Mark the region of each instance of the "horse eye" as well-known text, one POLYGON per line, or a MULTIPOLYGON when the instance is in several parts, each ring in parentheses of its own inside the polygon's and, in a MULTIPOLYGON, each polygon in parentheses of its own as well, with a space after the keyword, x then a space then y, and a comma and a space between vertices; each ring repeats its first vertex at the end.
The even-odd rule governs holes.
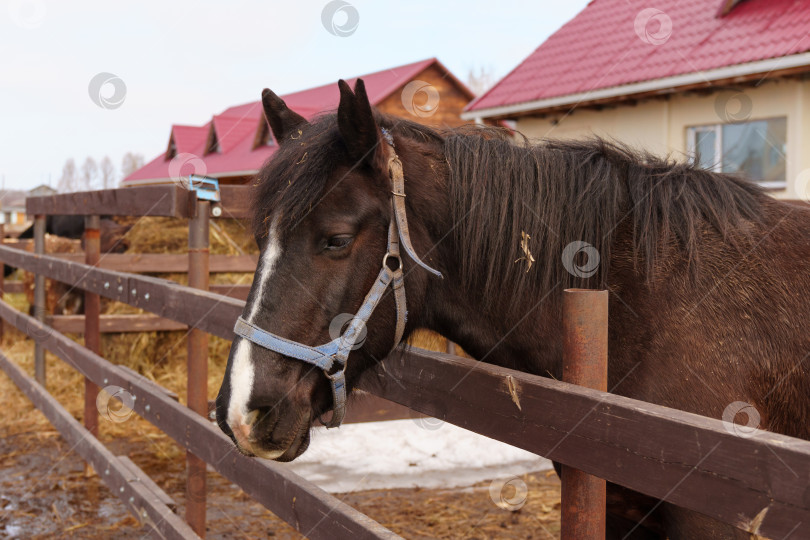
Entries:
POLYGON ((328 238, 326 245, 326 249, 331 250, 338 250, 346 247, 353 241, 353 237, 350 235, 338 235, 328 238))

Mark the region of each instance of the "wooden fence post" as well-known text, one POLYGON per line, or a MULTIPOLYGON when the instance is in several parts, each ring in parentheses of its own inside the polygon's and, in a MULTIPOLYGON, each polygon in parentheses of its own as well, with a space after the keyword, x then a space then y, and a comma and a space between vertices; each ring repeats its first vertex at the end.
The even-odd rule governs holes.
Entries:
MULTIPOLYGON (((96 354, 101 354, 100 341, 100 299, 99 295, 85 290, 84 294, 85 322, 84 335, 85 347, 96 354)), ((98 266, 100 258, 100 219, 98 215, 85 217, 85 264, 93 266, 98 266)), ((96 403, 99 391, 99 387, 85 376, 84 387, 84 424, 87 429, 94 437, 98 437, 98 411, 96 403)), ((89 477, 91 470, 89 464, 85 462, 85 474, 89 477)))
MULTIPOLYGON (((563 294, 563 381, 607 392, 608 291, 601 290, 566 289, 563 294)), ((585 473, 579 470, 563 465, 561 472, 561 540, 601 540, 605 538, 606 486, 605 480, 585 473)))
MULTIPOLYGON (((36 274, 34 281, 34 315, 37 320, 44 323, 46 318, 46 300, 45 277, 43 274, 36 274)), ((46 215, 36 215, 34 221, 34 253, 42 256, 45 252, 46 215)), ((46 375, 45 350, 43 346, 37 342, 35 345, 35 378, 37 382, 44 387, 46 387, 46 375)))
MULTIPOLYGON (((208 369, 208 335, 205 331, 191 327, 187 340, 187 391, 188 395, 187 406, 207 418, 208 412, 207 381, 208 369)), ((188 279, 190 287, 207 290, 209 285, 209 201, 196 200, 196 215, 189 222, 189 264, 188 279)), ((187 458, 186 521, 200 537, 205 537, 206 507, 206 462, 188 451, 187 458)))

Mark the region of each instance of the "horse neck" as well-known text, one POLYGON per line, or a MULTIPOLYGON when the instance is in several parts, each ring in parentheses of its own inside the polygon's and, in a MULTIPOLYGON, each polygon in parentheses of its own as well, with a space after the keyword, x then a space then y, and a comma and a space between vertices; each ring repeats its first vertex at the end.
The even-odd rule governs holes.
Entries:
MULTIPOLYGON (((549 289, 537 289, 524 295, 515 295, 506 281, 498 295, 500 301, 485 303, 482 291, 469 289, 463 285, 456 272, 457 262, 447 258, 455 251, 451 242, 442 247, 445 275, 444 280, 431 280, 421 311, 421 325, 441 334, 457 344, 477 360, 525 372, 562 379, 562 298, 564 290, 577 284, 561 282, 549 289)), ((633 311, 638 302, 645 302, 645 276, 641 267, 634 262, 633 233, 629 223, 623 223, 616 229, 611 249, 610 261, 605 261, 609 269, 604 283, 594 283, 585 287, 611 290, 611 321, 633 311)), ((536 261, 535 265, 559 263, 560 257, 536 261)), ((629 320, 636 321, 635 313, 629 320)))
MULTIPOLYGON (((561 377, 560 359, 562 348, 559 338, 561 329, 560 305, 562 286, 538 295, 515 296, 505 282, 497 303, 485 302, 483 291, 472 289, 465 285, 459 271, 464 254, 462 249, 454 243, 453 235, 449 233, 453 226, 446 193, 433 193, 430 197, 415 196, 414 200, 432 200, 431 209, 420 212, 421 227, 433 231, 435 247, 432 256, 442 262, 443 279, 427 277, 426 294, 408 307, 415 327, 424 327, 439 333, 456 343, 476 359, 497 365, 532 373, 561 377)), ((443 184, 430 179, 433 186, 443 184)))
POLYGON ((542 299, 523 298, 516 310, 507 304, 513 301, 507 299, 495 305, 483 305, 480 292, 461 287, 452 272, 448 272, 444 279, 432 285, 428 292, 422 325, 441 334, 457 344, 474 358, 489 363, 522 371, 561 378, 559 361, 562 349, 560 340, 561 322, 559 304, 561 291, 553 291, 542 299), (514 313, 523 313, 523 317, 516 317, 514 313))
MULTIPOLYGON (((420 211, 421 225, 434 232, 435 249, 445 275, 443 280, 429 280, 424 301, 414 304, 413 319, 416 324, 438 332, 455 342, 477 359, 494 364, 543 375, 561 376, 561 309, 562 291, 569 287, 599 288, 598 278, 608 274, 601 272, 589 281, 575 278, 564 268, 561 258, 563 247, 540 237, 544 227, 561 231, 565 229, 560 223, 534 223, 529 230, 536 236, 532 249, 537 260, 529 269, 527 259, 520 259, 522 252, 500 252, 496 257, 507 262, 495 272, 496 279, 469 279, 470 275, 485 275, 492 256, 491 248, 456 245, 457 240, 453 230, 469 216, 481 216, 481 211, 502 212, 504 207, 480 205, 478 200, 468 198, 469 207, 460 206, 451 200, 452 193, 464 192, 458 187, 451 189, 446 159, 423 167, 423 171, 439 171, 445 180, 438 182, 428 174, 419 177, 415 184, 416 200, 431 201, 430 210, 420 211), (423 184, 445 187, 445 192, 427 197, 420 193, 423 184)), ((597 243, 597 248, 609 259, 630 257, 632 231, 626 222, 610 228, 615 234, 593 234, 596 239, 608 238, 604 245, 597 243), (614 250, 617 245, 627 248, 614 250)), ((512 230, 508 236, 495 228, 469 223, 472 234, 466 234, 465 238, 479 238, 482 246, 493 246, 500 242, 520 242, 520 229, 512 230)), ((523 223, 529 214, 517 220, 523 223)), ((535 203, 542 200, 534 194, 535 203)), ((462 177, 451 181, 464 182, 462 177)), ((563 218, 562 213, 551 214, 563 218)), ((593 221, 602 227, 606 224, 593 221)))

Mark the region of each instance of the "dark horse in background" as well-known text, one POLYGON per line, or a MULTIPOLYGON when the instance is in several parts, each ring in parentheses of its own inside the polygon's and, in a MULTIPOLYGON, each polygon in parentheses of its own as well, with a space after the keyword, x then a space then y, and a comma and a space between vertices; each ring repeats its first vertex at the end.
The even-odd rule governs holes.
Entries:
MULTIPOLYGON (((85 230, 85 217, 78 215, 47 215, 45 233, 71 239, 83 239, 85 230)), ((124 253, 127 248, 127 242, 123 239, 130 227, 118 224, 110 216, 104 216, 100 221, 100 231, 101 253, 124 253)), ((34 239, 34 226, 33 224, 19 234, 18 239, 34 239)), ((4 276, 8 277, 17 269, 4 264, 4 276)))
MULTIPOLYGON (((268 89, 263 93, 264 111, 281 149, 259 174, 253 227, 263 254, 242 317, 274 334, 313 346, 330 341, 329 322, 339 313, 355 313, 379 272, 386 248, 392 194, 381 141, 381 127, 390 131, 404 167, 411 238, 417 255, 445 276, 439 280, 403 255, 408 314, 405 336, 420 326, 439 332, 485 362, 544 376, 561 377, 561 296, 566 287, 609 288, 609 388, 614 393, 718 419, 732 402, 746 401, 758 410, 761 428, 804 439, 810 438, 810 375, 802 361, 810 350, 810 301, 810 210, 773 200, 748 181, 647 155, 606 141, 521 143, 490 127, 440 131, 373 111, 361 80, 353 91, 341 80, 338 112, 308 123, 268 89), (562 256, 571 242, 588 242, 601 261, 594 275, 576 277, 562 256), (528 271, 521 243, 523 231, 531 236, 527 246, 537 261, 528 271)), ((245 454, 290 461, 306 451, 312 421, 333 406, 329 382, 322 371, 237 337, 232 345, 227 371, 217 399, 217 422, 245 454)), ((749 538, 748 534, 693 512, 609 484, 608 538, 749 538)), ((391 352, 396 314, 391 293, 387 295, 369 320, 366 342, 349 356, 346 373, 350 389, 365 369, 391 352)))
MULTIPOLYGON (((60 282, 48 280, 46 288, 57 301, 53 309, 55 314, 79 314, 84 313, 84 295, 81 290, 60 282)), ((100 250, 102 254, 111 253, 122 253, 126 251, 128 243, 125 237, 131 226, 121 225, 108 216, 103 216, 100 222, 100 250)), ((71 239, 81 239, 84 248, 85 224, 85 217, 78 215, 47 215, 45 231, 48 234, 71 239)), ((18 239, 32 239, 34 235, 34 225, 32 224, 19 235, 18 239)), ((17 269, 4 264, 4 276, 8 277, 17 269)), ((30 314, 35 313, 33 304, 30 308, 30 314)))

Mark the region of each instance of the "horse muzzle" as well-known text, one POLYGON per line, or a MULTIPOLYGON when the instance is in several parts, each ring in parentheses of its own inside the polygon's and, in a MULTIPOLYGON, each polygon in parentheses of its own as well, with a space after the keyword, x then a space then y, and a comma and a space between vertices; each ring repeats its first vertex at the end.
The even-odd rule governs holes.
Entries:
POLYGON ((248 456, 279 461, 290 461, 301 455, 308 447, 310 440, 311 415, 305 412, 280 416, 274 409, 266 408, 253 409, 247 416, 228 420, 227 424, 229 433, 240 451, 248 456))

